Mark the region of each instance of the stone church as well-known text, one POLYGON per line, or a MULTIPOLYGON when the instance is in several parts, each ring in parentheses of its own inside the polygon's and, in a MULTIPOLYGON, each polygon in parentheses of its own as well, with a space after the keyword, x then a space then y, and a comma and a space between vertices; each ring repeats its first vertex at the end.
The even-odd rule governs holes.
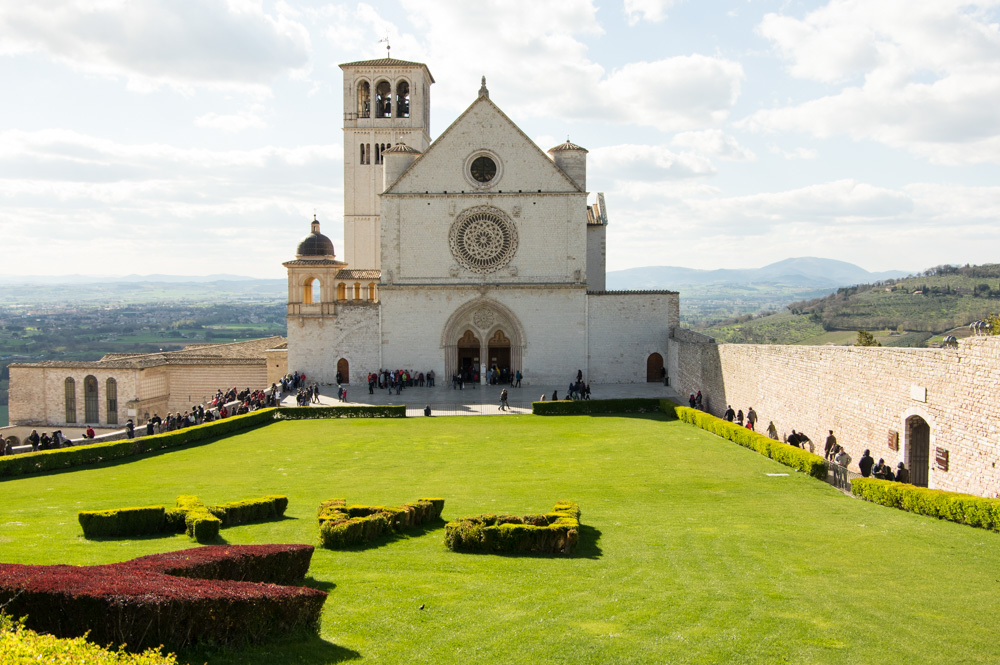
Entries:
POLYGON ((429 134, 431 73, 425 64, 385 58, 343 64, 344 230, 343 261, 315 219, 310 234, 299 244, 295 259, 284 263, 288 274, 288 368, 324 382, 364 382, 366 374, 382 369, 434 370, 440 380, 488 367, 523 373, 527 383, 568 384, 580 370, 591 383, 624 383, 659 380, 666 361, 669 331, 680 323, 677 292, 605 292, 605 247, 608 216, 602 193, 588 206, 587 150, 568 141, 543 152, 491 99, 484 79, 470 106, 433 142, 429 134))

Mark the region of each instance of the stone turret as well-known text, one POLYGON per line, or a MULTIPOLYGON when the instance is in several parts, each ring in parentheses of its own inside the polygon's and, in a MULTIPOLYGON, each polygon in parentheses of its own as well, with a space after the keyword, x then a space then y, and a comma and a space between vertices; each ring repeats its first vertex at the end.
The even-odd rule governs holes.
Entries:
POLYGON ((395 182, 410 165, 421 155, 420 151, 410 147, 404 143, 400 142, 383 152, 384 165, 383 172, 383 184, 382 191, 384 191, 395 182))
POLYGON ((557 166, 561 169, 579 186, 581 190, 586 191, 586 156, 588 152, 585 148, 572 143, 567 138, 566 142, 550 149, 548 152, 557 166))

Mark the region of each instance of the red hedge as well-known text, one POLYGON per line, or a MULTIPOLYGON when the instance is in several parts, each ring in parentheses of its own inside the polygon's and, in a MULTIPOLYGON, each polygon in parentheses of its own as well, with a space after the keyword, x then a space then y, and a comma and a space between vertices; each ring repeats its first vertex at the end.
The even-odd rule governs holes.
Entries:
POLYGON ((27 615, 27 626, 35 631, 51 633, 59 637, 76 637, 90 631, 89 639, 100 644, 123 644, 135 651, 162 645, 173 651, 197 644, 243 644, 301 628, 318 630, 319 616, 327 593, 305 587, 284 585, 302 583, 314 548, 309 545, 261 545, 257 546, 210 546, 142 557, 116 564, 93 566, 0 564, 0 606, 7 602, 6 612, 15 616, 27 615))

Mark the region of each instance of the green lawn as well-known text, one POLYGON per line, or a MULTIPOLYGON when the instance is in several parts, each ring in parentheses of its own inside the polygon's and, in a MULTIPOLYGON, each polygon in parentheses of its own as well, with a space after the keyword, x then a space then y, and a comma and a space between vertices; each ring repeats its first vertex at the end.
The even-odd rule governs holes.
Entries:
POLYGON ((497 416, 477 417, 283 422, 211 444, 147 457, 131 463, 4 482, 0 560, 10 562, 94 564, 192 546, 184 536, 93 543, 82 538, 76 510, 171 502, 180 493, 197 493, 207 504, 280 492, 289 495, 288 520, 222 530, 228 543, 316 542, 315 507, 325 498, 346 497, 350 502, 391 504, 429 496, 444 496, 446 519, 485 512, 526 513, 548 511, 559 498, 579 502, 584 525, 579 552, 570 558, 454 554, 444 547, 442 527, 355 552, 316 551, 309 582, 328 591, 320 638, 290 638, 245 652, 181 654, 192 663, 330 663, 353 659, 371 663, 948 663, 995 663, 1000 622, 1000 535, 863 503, 749 451, 680 422, 654 418, 497 416))

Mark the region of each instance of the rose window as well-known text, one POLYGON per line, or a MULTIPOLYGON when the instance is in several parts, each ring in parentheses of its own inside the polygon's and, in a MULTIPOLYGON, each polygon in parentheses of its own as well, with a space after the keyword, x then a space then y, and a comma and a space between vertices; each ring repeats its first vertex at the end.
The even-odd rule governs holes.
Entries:
POLYGON ((501 269, 509 263, 517 249, 517 234, 513 223, 499 210, 487 207, 481 207, 469 211, 457 220, 452 227, 449 237, 452 253, 461 265, 474 272, 487 273, 501 269))

